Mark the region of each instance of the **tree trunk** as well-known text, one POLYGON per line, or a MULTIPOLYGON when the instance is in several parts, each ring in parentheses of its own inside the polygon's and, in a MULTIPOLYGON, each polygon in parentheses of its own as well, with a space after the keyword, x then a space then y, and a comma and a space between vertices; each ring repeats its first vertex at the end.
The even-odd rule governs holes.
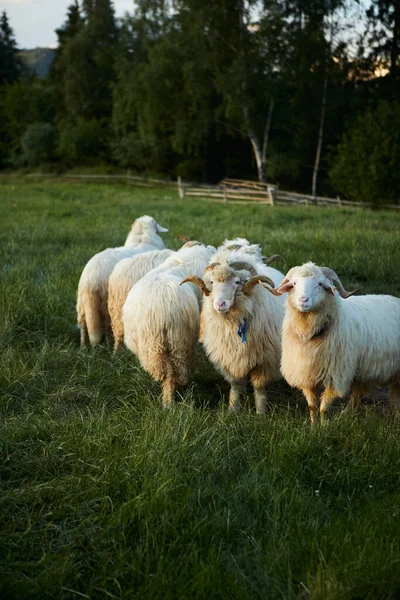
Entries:
POLYGON ((315 162, 313 173, 312 184, 312 196, 315 198, 316 194, 318 173, 321 153, 323 138, 326 108, 327 98, 328 69, 328 57, 325 64, 325 70, 323 86, 322 103, 318 140, 315 162))
POLYGON ((257 136, 251 126, 250 121, 248 107, 246 104, 243 108, 244 119, 248 137, 252 146, 257 166, 258 176, 258 181, 261 183, 267 183, 266 156, 268 145, 269 135, 271 124, 274 105, 274 100, 271 98, 264 134, 262 150, 257 136))
POLYGON ((274 106, 274 99, 271 99, 269 105, 268 115, 264 132, 264 136, 262 154, 262 160, 265 165, 266 165, 266 158, 269 139, 269 136, 272 119, 273 112, 274 106))

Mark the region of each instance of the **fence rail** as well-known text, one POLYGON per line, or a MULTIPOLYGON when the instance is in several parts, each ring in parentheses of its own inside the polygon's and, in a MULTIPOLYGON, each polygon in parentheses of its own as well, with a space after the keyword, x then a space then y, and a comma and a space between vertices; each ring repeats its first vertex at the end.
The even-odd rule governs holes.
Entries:
MULTIPOLYGON (((210 185, 193 182, 183 182, 179 176, 177 182, 169 180, 134 176, 128 171, 126 175, 118 174, 67 174, 61 178, 80 180, 120 181, 132 185, 143 187, 160 187, 177 191, 182 200, 187 196, 219 203, 240 204, 288 205, 303 205, 307 206, 314 205, 332 207, 353 207, 365 209, 371 208, 367 205, 342 199, 308 195, 295 192, 280 190, 278 185, 225 177, 218 185, 210 185)), ((400 205, 382 205, 381 208, 399 211, 400 205)), ((51 175, 43 175, 43 177, 51 177, 51 175)))

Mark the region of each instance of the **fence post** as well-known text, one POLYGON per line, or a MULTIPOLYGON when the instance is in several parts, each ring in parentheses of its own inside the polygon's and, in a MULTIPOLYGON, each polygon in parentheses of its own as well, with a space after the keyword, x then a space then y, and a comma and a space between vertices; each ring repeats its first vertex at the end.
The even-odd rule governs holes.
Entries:
POLYGON ((274 187, 270 186, 268 186, 267 189, 267 195, 269 202, 273 207, 275 202, 275 197, 276 191, 274 187))
POLYGON ((223 190, 224 203, 227 203, 227 198, 226 189, 224 185, 223 190))
POLYGON ((178 176, 178 181, 177 179, 178 185, 178 190, 180 198, 181 199, 183 200, 185 196, 185 188, 183 184, 180 176, 178 176))

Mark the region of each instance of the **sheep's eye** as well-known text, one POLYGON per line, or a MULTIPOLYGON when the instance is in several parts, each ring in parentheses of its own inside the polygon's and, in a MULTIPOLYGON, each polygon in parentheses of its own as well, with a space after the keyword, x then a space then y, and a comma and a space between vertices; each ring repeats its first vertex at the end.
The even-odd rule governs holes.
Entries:
POLYGON ((211 280, 210 282, 212 286, 214 282, 211 280))
POLYGON ((240 282, 240 280, 237 280, 234 282, 237 286, 240 282))
POLYGON ((323 286, 323 283, 321 282, 320 281, 318 285, 321 287, 323 286))
POLYGON ((296 284, 296 282, 293 282, 293 286, 297 285, 296 284))

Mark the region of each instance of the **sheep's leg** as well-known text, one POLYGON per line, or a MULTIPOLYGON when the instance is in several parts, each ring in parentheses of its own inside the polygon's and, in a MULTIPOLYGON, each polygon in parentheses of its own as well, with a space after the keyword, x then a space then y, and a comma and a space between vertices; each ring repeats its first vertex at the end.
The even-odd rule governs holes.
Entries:
POLYGON ((267 407, 267 397, 266 390, 267 380, 264 374, 259 372, 256 367, 251 374, 251 381, 253 386, 256 411, 257 414, 265 414, 267 407))
POLYGON ((108 311, 104 314, 104 327, 107 343, 112 346, 114 345, 114 340, 110 317, 108 311))
POLYGON ((114 339, 114 347, 113 351, 115 355, 119 350, 122 344, 123 340, 123 336, 115 336, 114 339))
POLYGON ((174 379, 172 377, 168 377, 163 380, 163 408, 168 409, 166 408, 171 408, 174 402, 174 398, 176 386, 174 379))
POLYGON ((331 405, 335 398, 340 397, 334 388, 326 387, 321 396, 320 413, 320 417, 321 423, 325 423, 326 415, 331 405))
POLYGON ((315 424, 317 422, 318 404, 318 390, 318 387, 308 388, 301 389, 307 401, 310 414, 311 424, 315 424))
POLYGON ((370 387, 353 386, 349 402, 344 410, 347 413, 359 408, 362 398, 368 391, 370 387))
POLYGON ((87 327, 85 321, 82 321, 80 325, 80 344, 83 348, 83 346, 87 346, 89 343, 89 339, 87 327))
POLYGON ((245 395, 246 391, 246 379, 239 380, 230 380, 231 388, 229 398, 229 409, 233 412, 237 413, 240 409, 240 394, 245 395))
POLYGON ((396 414, 400 415, 400 385, 393 385, 389 387, 389 397, 391 408, 393 413, 396 414))

